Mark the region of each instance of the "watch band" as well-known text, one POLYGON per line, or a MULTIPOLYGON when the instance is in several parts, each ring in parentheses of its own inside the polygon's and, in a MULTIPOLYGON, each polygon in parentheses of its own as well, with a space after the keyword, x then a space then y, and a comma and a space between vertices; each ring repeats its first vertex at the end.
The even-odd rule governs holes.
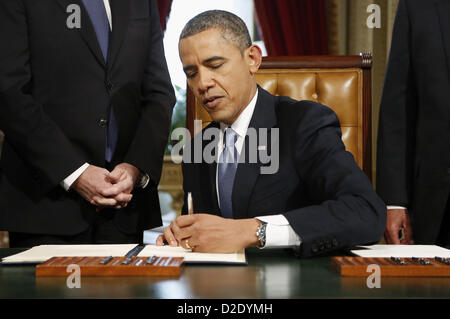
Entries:
POLYGON ((261 221, 261 225, 259 226, 257 230, 256 235, 258 237, 259 243, 258 247, 260 248, 264 248, 266 243, 266 233, 267 223, 263 221, 261 221))

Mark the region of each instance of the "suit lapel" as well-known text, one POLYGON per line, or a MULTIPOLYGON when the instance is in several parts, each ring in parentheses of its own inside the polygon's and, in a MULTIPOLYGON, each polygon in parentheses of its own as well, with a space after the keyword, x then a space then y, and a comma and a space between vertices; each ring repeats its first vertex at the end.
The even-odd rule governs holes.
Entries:
MULTIPOLYGON (((247 218, 250 198, 257 179, 260 173, 261 163, 258 158, 257 163, 249 163, 249 157, 250 151, 249 135, 247 135, 243 147, 246 157, 245 162, 239 164, 236 173, 233 189, 232 200, 233 198, 233 217, 237 219, 240 218, 247 218)), ((260 128, 267 128, 269 133, 269 138, 268 143, 270 143, 270 129, 276 125, 275 102, 275 97, 259 87, 258 88, 258 98, 251 121, 250 120, 249 128, 254 128, 258 134, 260 128)), ((270 145, 266 145, 266 147, 270 147, 270 145)))
POLYGON ((194 205, 197 212, 205 212, 214 215, 220 215, 219 203, 217 199, 216 180, 216 175, 217 163, 214 159, 211 163, 207 163, 203 156, 206 146, 213 142, 212 146, 216 146, 218 142, 218 139, 212 140, 203 140, 203 137, 206 130, 211 129, 220 129, 219 123, 212 122, 208 126, 193 138, 189 148, 189 153, 185 153, 185 155, 189 154, 191 164, 185 166, 187 167, 191 167, 196 170, 194 175, 197 180, 193 181, 193 184, 198 185, 198 188, 183 190, 187 192, 193 191, 194 205), (201 163, 195 163, 195 152, 197 152, 198 148, 201 148, 201 163))
POLYGON ((62 7, 65 13, 68 15, 67 11, 67 7, 72 4, 75 4, 79 6, 81 10, 81 26, 78 30, 81 36, 84 40, 89 48, 101 65, 106 66, 101 49, 98 43, 97 37, 88 13, 83 4, 81 0, 57 0, 62 7))
POLYGON ((108 58, 108 67, 110 70, 119 52, 128 27, 129 20, 130 0, 110 0, 111 9, 112 13, 112 32, 109 45, 108 58))
MULTIPOLYGON (((208 165, 209 176, 210 194, 212 195, 211 202, 213 206, 213 213, 220 216, 220 210, 218 202, 218 197, 216 183, 217 161, 214 161, 210 164, 205 164, 208 165)), ((209 127, 220 129, 220 125, 217 123, 213 122, 209 127)), ((212 143, 209 141, 204 141, 204 146, 208 143, 212 143)), ((218 142, 218 140, 214 142, 216 146, 217 146, 218 142)))
POLYGON ((450 11, 450 1, 446 0, 436 0, 436 8, 439 19, 440 29, 441 27, 441 33, 443 44, 446 54, 447 67, 450 71, 450 40, 449 36, 450 30, 450 21, 449 17, 450 11))
POLYGON ((210 192, 211 196, 210 202, 212 205, 212 209, 211 213, 215 215, 219 215, 220 217, 220 208, 219 208, 216 184, 216 180, 217 162, 215 161, 211 164, 205 164, 208 165, 209 181, 210 192))

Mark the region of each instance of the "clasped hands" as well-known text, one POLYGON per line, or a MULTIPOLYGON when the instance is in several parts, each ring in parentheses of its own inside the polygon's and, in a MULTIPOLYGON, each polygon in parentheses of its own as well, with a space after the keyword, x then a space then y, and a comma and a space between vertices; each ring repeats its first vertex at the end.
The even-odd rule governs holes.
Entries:
POLYGON ((140 171, 132 165, 127 163, 121 163, 114 168, 111 172, 103 168, 91 165, 85 170, 73 184, 71 188, 77 192, 91 204, 97 206, 97 211, 106 208, 111 208, 120 209, 126 207, 133 197, 131 193, 140 175, 140 171))
POLYGON ((167 243, 171 246, 181 246, 186 249, 191 249, 195 252, 220 253, 232 253, 250 246, 255 246, 259 243, 256 234, 257 230, 261 222, 255 218, 243 219, 229 219, 209 214, 193 214, 191 215, 184 215, 177 218, 169 225, 171 226, 165 228, 163 234, 157 238, 156 245, 161 246, 167 243))

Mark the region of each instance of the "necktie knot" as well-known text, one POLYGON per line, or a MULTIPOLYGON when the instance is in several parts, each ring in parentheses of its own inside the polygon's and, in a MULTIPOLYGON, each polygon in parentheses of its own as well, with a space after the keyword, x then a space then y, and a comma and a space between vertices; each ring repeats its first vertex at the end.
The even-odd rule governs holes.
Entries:
POLYGON ((230 127, 226 129, 224 135, 225 133, 225 147, 227 148, 234 147, 237 140, 237 133, 230 127))
POLYGON ((228 163, 236 165, 237 163, 237 151, 235 147, 235 144, 237 140, 237 133, 230 127, 225 130, 224 135, 224 148, 222 154, 220 158, 220 163, 228 163))

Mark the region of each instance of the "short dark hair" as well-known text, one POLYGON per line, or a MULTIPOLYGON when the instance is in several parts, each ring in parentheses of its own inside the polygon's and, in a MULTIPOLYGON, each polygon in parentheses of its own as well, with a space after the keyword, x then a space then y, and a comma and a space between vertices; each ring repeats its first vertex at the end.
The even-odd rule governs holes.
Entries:
POLYGON ((224 38, 237 46, 241 52, 250 47, 252 43, 248 30, 243 20, 233 13, 221 10, 210 10, 199 14, 190 20, 183 29, 180 36, 180 40, 197 34, 210 29, 218 29, 224 38))

